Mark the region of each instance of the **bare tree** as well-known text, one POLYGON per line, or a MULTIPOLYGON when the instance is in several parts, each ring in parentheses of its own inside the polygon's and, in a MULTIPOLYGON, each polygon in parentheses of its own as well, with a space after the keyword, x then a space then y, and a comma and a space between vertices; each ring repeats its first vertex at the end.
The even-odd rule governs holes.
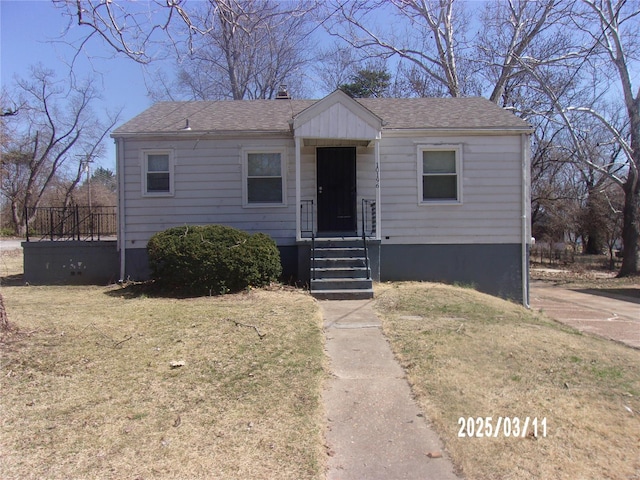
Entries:
POLYGON ((534 117, 538 122, 532 136, 533 152, 531 159, 531 208, 532 216, 531 220, 533 235, 537 238, 541 236, 540 231, 545 229, 541 225, 545 223, 550 216, 556 202, 562 202, 566 200, 565 195, 567 191, 565 185, 568 177, 572 176, 570 152, 560 147, 562 140, 562 131, 544 117, 534 117))
POLYGON ((497 2, 486 3, 480 17, 482 28, 474 44, 474 59, 477 64, 477 74, 483 79, 488 97, 492 102, 506 106, 511 104, 510 96, 514 87, 527 88, 528 73, 521 63, 526 62, 538 65, 543 64, 549 65, 560 62, 573 55, 570 42, 571 30, 566 28, 567 22, 570 17, 573 1, 561 0, 505 0, 497 2))
POLYGON ((107 124, 102 124, 92 112, 92 106, 99 97, 91 81, 80 83, 56 81, 54 73, 39 66, 31 68, 31 79, 18 79, 16 86, 16 96, 20 96, 23 106, 18 115, 1 120, 14 123, 11 129, 3 128, 7 133, 2 135, 2 194, 9 204, 13 225, 22 235, 34 212, 24 207, 38 207, 52 184, 63 176, 71 180, 65 192, 65 203, 67 203, 73 189, 78 184, 81 173, 78 156, 83 159, 98 157, 102 152, 102 141, 118 120, 118 115, 112 115, 107 124))
POLYGON ((0 333, 4 334, 7 333, 13 329, 13 325, 9 321, 8 317, 4 303, 3 297, 0 291, 0 333))
POLYGON ((330 12, 336 12, 335 21, 326 24, 329 32, 339 37, 353 47, 365 51, 369 56, 396 57, 407 63, 405 69, 413 78, 413 83, 420 82, 420 89, 434 92, 441 92, 449 96, 456 97, 473 92, 472 76, 460 75, 460 70, 465 70, 463 50, 467 47, 465 33, 467 18, 462 5, 450 0, 392 0, 388 2, 344 2, 337 0, 326 5, 330 12), (396 31, 389 28, 390 21, 377 25, 373 18, 380 13, 381 8, 392 8, 388 15, 396 15, 399 23, 405 23, 413 27, 407 31, 400 29, 396 31))
POLYGON ((336 42, 328 48, 322 50, 317 57, 317 62, 314 67, 318 77, 321 88, 328 93, 334 91, 341 85, 348 82, 352 75, 354 75, 360 64, 360 60, 356 58, 354 49, 336 42))
POLYGON ((531 190, 532 204, 532 233, 536 241, 551 242, 563 242, 567 239, 575 239, 579 236, 580 226, 579 220, 582 209, 582 200, 584 188, 580 177, 577 173, 573 159, 572 152, 562 147, 563 130, 547 126, 534 130, 534 141, 537 145, 532 160, 532 186, 531 190))
POLYGON ((225 98, 240 99, 265 99, 275 97, 281 84, 287 84, 290 90, 301 91, 305 71, 308 61, 308 39, 311 29, 310 16, 306 15, 308 6, 300 4, 293 10, 291 4, 283 4, 269 0, 236 0, 226 2, 226 8, 213 8, 209 4, 207 10, 193 15, 212 28, 194 41, 192 51, 181 64, 178 83, 188 92, 190 98, 204 100, 225 98))
POLYGON ((622 235, 624 252, 619 276, 637 275, 640 271, 640 89, 633 91, 631 70, 638 65, 640 50, 640 10, 637 2, 605 0, 582 0, 582 8, 573 14, 577 32, 581 32, 586 45, 575 71, 592 72, 588 89, 591 100, 588 104, 569 104, 559 93, 546 83, 541 69, 520 62, 537 82, 538 87, 546 93, 553 105, 553 113, 569 134, 574 149, 579 158, 593 169, 607 176, 623 190, 624 198, 622 235), (589 135, 591 131, 582 131, 585 116, 597 122, 608 132, 608 140, 599 144, 603 149, 615 145, 619 153, 605 165, 594 162, 583 141, 584 135, 589 135), (622 125, 617 123, 616 109, 610 108, 611 101, 607 96, 615 98, 612 91, 612 84, 620 93, 626 118, 622 125))
MULTIPOLYGON (((87 32, 80 44, 75 45, 79 52, 86 42, 99 38, 115 52, 147 65, 157 59, 177 58, 180 66, 178 86, 193 99, 244 98, 270 98, 275 95, 280 84, 287 83, 294 89, 300 89, 307 59, 307 39, 312 30, 310 13, 316 8, 316 0, 295 0, 284 2, 273 0, 212 0, 190 3, 181 1, 149 2, 142 5, 130 2, 110 0, 53 0, 65 14, 87 32)), ((154 80, 164 87, 162 92, 151 92, 157 97, 174 99, 176 84, 161 72, 156 72, 154 80)))
MULTIPOLYGON (((196 36, 209 31, 210 26, 197 23, 184 8, 184 1, 152 2, 120 2, 109 0, 51 0, 69 17, 70 23, 75 23, 87 32, 75 47, 79 53, 87 43, 95 39, 99 39, 111 47, 114 52, 124 55, 139 63, 148 64, 154 59, 163 58, 170 54, 169 48, 185 44, 189 47, 196 36)), ((225 9, 226 1, 210 0, 211 5, 225 9)))
POLYGON ((603 199, 607 201, 604 208, 608 209, 607 215, 604 216, 605 222, 603 226, 602 235, 608 251, 609 259, 609 269, 614 271, 615 265, 616 248, 620 246, 620 242, 622 234, 622 228, 623 218, 622 211, 624 202, 623 193, 614 183, 610 182, 601 189, 603 199))

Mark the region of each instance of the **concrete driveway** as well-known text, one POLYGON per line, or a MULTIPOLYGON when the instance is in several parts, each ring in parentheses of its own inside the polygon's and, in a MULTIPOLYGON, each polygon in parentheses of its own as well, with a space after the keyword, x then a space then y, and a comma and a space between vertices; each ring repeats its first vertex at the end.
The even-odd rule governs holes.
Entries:
MULTIPOLYGON (((559 287, 545 281, 532 281, 530 288, 530 304, 532 309, 541 310, 548 316, 556 320, 571 326, 581 331, 598 335, 617 341, 632 347, 640 349, 640 299, 636 296, 622 295, 620 290, 600 290, 590 289, 584 290, 559 287)), ((636 293, 640 289, 638 285, 627 287, 636 293)))
POLYGON ((11 250, 22 249, 21 243, 25 240, 19 239, 0 239, 0 251, 7 251, 11 250))

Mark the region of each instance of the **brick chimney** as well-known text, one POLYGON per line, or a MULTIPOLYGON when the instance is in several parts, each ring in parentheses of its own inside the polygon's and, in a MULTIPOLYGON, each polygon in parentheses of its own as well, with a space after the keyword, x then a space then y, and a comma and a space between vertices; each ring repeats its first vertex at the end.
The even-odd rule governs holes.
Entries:
POLYGON ((283 84, 281 84, 278 91, 276 96, 276 100, 281 99, 289 99, 291 98, 288 93, 287 89, 287 85, 283 84))

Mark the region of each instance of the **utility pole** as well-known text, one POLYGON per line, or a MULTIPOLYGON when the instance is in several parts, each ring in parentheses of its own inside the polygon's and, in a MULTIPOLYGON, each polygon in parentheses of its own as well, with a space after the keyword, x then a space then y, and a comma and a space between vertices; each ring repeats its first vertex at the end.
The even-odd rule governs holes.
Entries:
POLYGON ((91 163, 93 163, 93 158, 92 160, 90 153, 85 156, 81 155, 76 156, 81 158, 80 163, 84 166, 83 168, 87 175, 87 196, 89 212, 91 212, 92 208, 91 187, 91 163))
POLYGON ((94 161, 89 157, 91 156, 87 156, 86 160, 84 161, 85 165, 85 169, 87 174, 87 189, 89 213, 91 213, 92 209, 91 186, 91 163, 94 161))

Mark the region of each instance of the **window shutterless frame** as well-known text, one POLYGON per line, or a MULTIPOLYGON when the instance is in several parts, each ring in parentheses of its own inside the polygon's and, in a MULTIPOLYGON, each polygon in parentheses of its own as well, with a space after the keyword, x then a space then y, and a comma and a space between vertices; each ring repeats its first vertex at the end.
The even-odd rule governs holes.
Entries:
POLYGON ((242 149, 242 165, 243 179, 242 183, 243 193, 243 207, 286 206, 286 157, 284 149, 242 149))
POLYGON ((142 174, 142 195, 148 197, 172 196, 174 193, 174 181, 175 155, 173 150, 167 149, 161 150, 143 150, 141 154, 142 174))
POLYGON ((462 204, 462 145, 417 145, 417 167, 418 205, 449 204, 462 204))

